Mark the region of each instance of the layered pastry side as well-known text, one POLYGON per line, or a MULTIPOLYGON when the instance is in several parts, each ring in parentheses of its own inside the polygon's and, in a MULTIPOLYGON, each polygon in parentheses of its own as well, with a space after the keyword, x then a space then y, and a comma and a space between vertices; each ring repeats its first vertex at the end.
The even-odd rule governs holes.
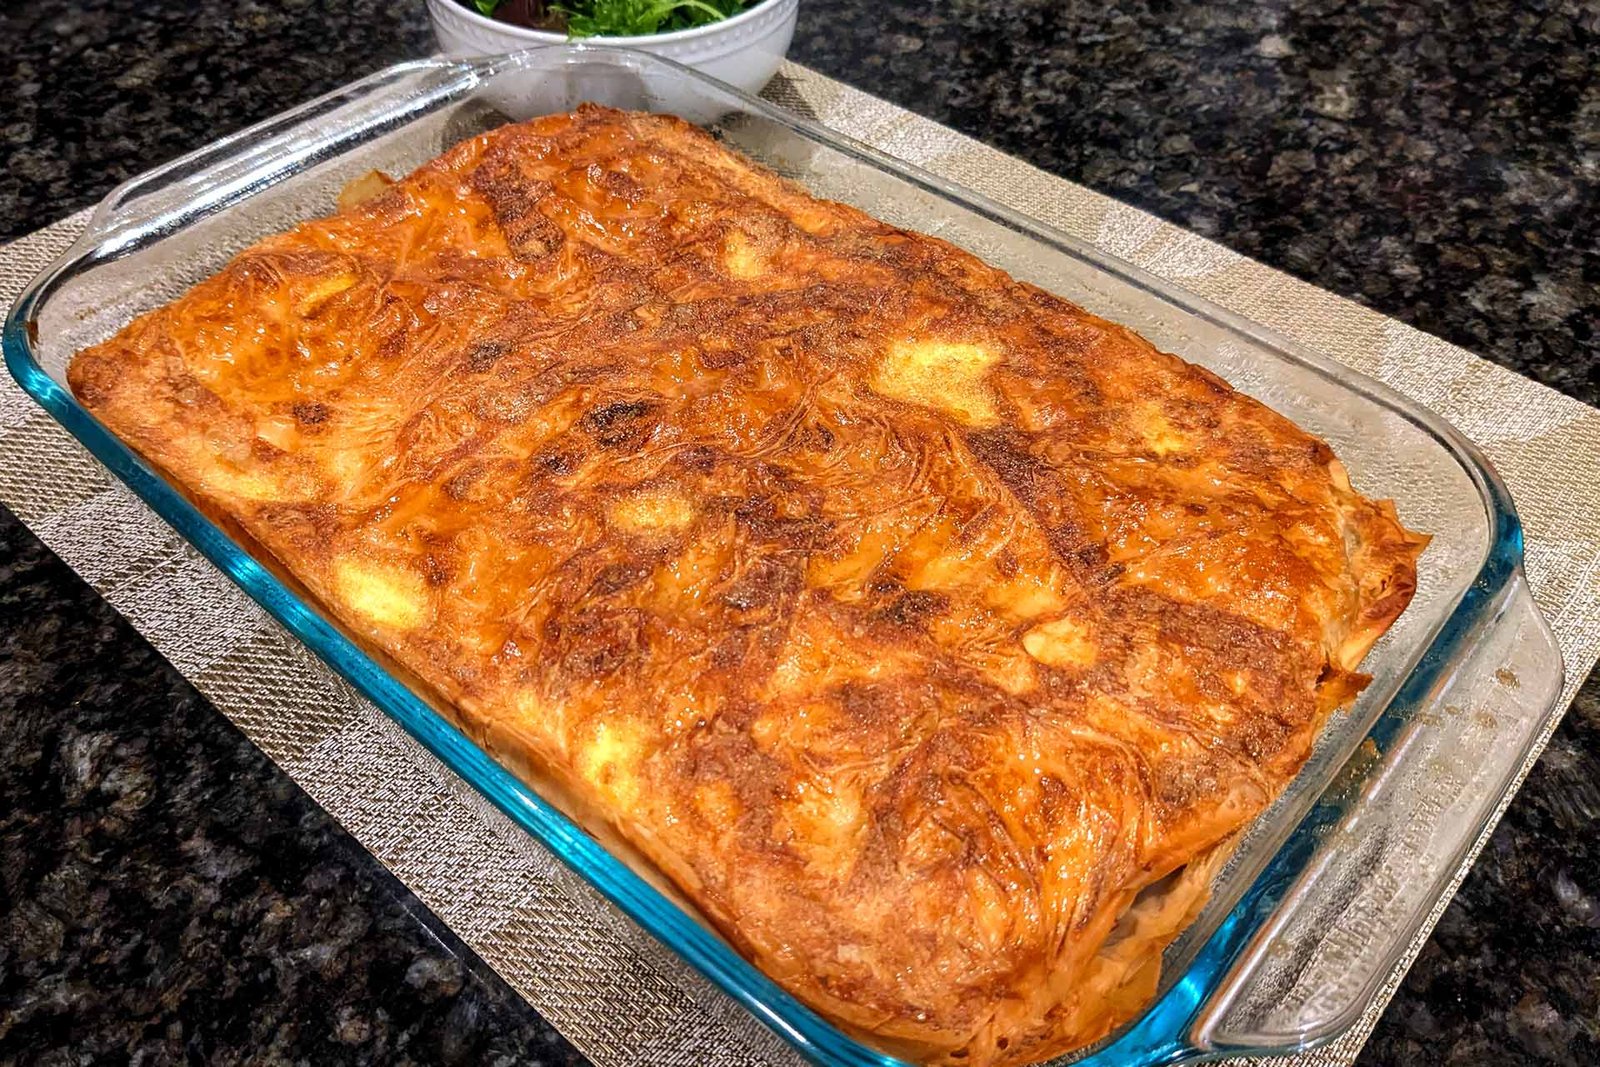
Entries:
POLYGON ((939 240, 892 227, 777 178, 679 119, 587 107, 473 137, 394 185, 375 181, 340 212, 252 245, 215 276, 74 359, 69 384, 96 416, 484 746, 706 919, 764 972, 851 1033, 895 1054, 948 1065, 1028 1064, 1091 1043, 1139 1012, 1156 990, 1162 949, 1196 914, 1231 840, 1300 770, 1327 715, 1361 691, 1360 659, 1409 602, 1424 538, 1401 527, 1392 505, 1359 496, 1328 446, 1206 371, 939 240))

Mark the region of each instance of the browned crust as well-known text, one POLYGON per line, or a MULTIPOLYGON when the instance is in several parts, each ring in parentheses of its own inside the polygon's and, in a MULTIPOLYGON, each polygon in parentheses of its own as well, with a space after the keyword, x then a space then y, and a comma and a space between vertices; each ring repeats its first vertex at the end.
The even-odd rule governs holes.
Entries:
POLYGON ((1030 1063, 1095 1040, 1138 1010, 1154 990, 1161 948, 1193 918, 1230 840, 1298 771, 1326 714, 1361 691, 1360 659, 1411 600, 1423 538, 1402 528, 1391 505, 1357 495, 1328 447, 1210 374, 952 247, 805 195, 677 120, 586 107, 468 140, 390 189, 247 249, 218 275, 73 361, 69 383, 95 415, 281 566, 362 643, 382 654, 492 752, 653 870, 765 971, 844 1027, 896 1052, 939 1063, 1030 1063))

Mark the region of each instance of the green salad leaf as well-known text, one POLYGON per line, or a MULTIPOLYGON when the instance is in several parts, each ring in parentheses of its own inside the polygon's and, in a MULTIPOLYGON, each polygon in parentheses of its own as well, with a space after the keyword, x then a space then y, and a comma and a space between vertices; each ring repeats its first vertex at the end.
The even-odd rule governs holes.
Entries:
MULTIPOLYGON (((676 31, 719 21, 738 13, 759 0, 570 0, 564 3, 549 3, 549 11, 565 20, 567 33, 574 38, 597 36, 637 36, 676 31)), ((492 15, 508 0, 470 0, 476 9, 486 15, 492 15)))
POLYGON ((569 33, 572 37, 645 35, 688 28, 722 20, 743 9, 743 0, 590 0, 551 6, 567 15, 569 33))

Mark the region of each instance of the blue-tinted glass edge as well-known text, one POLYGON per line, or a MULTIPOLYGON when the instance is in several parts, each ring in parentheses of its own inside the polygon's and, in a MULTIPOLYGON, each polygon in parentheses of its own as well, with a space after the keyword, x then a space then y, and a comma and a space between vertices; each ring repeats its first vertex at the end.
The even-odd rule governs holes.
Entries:
MULTIPOLYGON (((900 1067, 904 1063, 850 1038, 788 994, 499 765, 302 601, 101 425, 35 361, 26 333, 34 311, 55 284, 93 262, 82 257, 66 260, 29 287, 8 314, 0 340, 8 369, 22 388, 117 477, 270 614, 424 746, 649 933, 676 953, 814 1063, 842 1067, 900 1067)), ((1181 978, 1117 1038, 1076 1063, 1075 1067, 1124 1067, 1197 1061, 1225 1053, 1196 1046, 1189 1036, 1197 1016, 1245 947, 1316 852, 1320 829, 1344 811, 1324 796, 1300 823, 1203 946, 1181 978)), ((1486 619, 1522 563, 1522 531, 1507 492, 1469 445, 1447 442, 1482 490, 1494 533, 1482 570, 1367 735, 1384 751, 1406 725, 1430 689, 1486 619)), ((900 163, 888 169, 947 198, 947 184, 900 163)), ((746 96, 753 108, 810 136, 817 136, 810 124, 746 96)), ((1289 1052, 1333 1039, 1335 1032, 1275 1051, 1289 1052)), ((880 154, 861 145, 866 162, 881 165, 880 154)), ((1016 225, 1007 210, 996 220, 1016 225)), ((1067 250, 1081 256, 1085 252, 1071 241, 1067 250)))

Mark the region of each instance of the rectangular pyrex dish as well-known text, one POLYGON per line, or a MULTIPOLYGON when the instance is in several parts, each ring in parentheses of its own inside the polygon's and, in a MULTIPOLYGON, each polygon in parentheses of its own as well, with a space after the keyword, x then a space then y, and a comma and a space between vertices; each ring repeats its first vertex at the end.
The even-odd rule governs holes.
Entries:
POLYGON ((818 195, 847 202, 887 221, 940 236, 1025 279, 1139 331, 1160 347, 1208 367, 1331 443, 1363 493, 1396 499, 1404 522, 1435 537, 1422 559, 1417 599, 1364 664, 1375 679, 1354 707, 1331 720, 1304 772, 1243 838, 1198 921, 1168 950, 1160 993, 1147 1011, 1076 1061, 1101 1066, 1191 1061, 1229 1053, 1283 1053, 1328 1042, 1350 1028, 1379 993, 1497 811, 1552 711, 1561 680, 1560 658, 1522 579, 1520 529, 1508 493, 1469 443, 1436 418, 1383 387, 1062 234, 682 67, 643 54, 569 46, 472 61, 427 60, 396 66, 126 183, 99 205, 83 237, 18 299, 4 326, 4 356, 21 386, 148 504, 309 647, 615 905, 816 1064, 891 1065, 900 1061, 847 1036, 780 990, 715 935, 481 751, 255 560, 85 412, 64 385, 72 354, 184 291, 259 237, 330 210, 343 184, 373 169, 402 174, 461 139, 507 121, 570 108, 583 101, 681 114, 818 195))

